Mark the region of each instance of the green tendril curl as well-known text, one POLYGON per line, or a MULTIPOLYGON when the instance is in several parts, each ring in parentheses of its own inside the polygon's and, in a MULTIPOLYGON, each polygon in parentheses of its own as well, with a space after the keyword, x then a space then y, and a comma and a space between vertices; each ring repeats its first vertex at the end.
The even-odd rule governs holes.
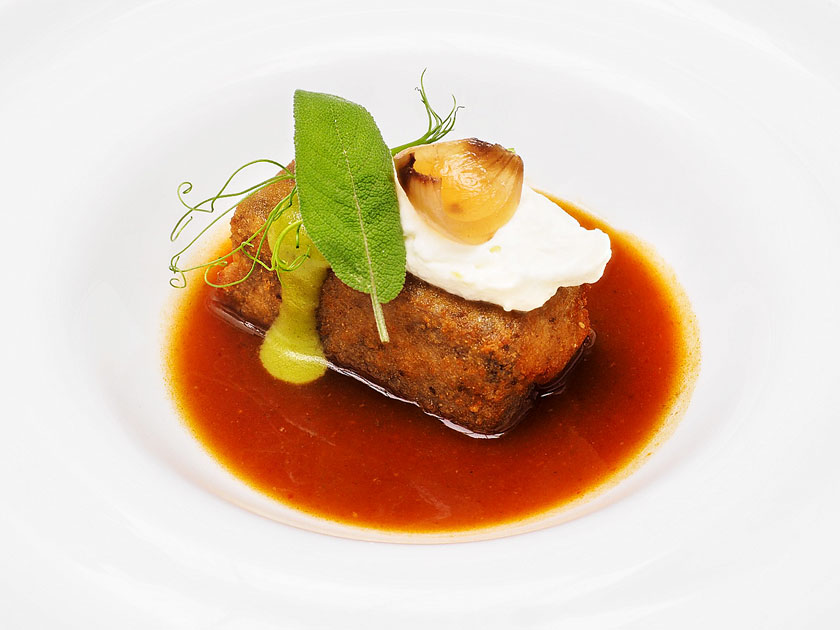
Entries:
POLYGON ((427 96, 423 80, 427 69, 424 69, 420 77, 420 86, 415 89, 420 93, 421 101, 425 109, 428 120, 428 125, 426 133, 414 141, 395 147, 391 149, 391 155, 394 156, 405 149, 416 146, 433 143, 438 141, 447 135, 454 127, 457 116, 457 112, 464 107, 459 106, 453 94, 452 99, 452 107, 446 117, 441 117, 432 107, 427 96))
MULTIPOLYGON (((173 243, 179 238, 184 230, 192 221, 195 213, 215 214, 219 200, 234 199, 233 203, 218 214, 181 249, 173 255, 170 261, 169 269, 176 276, 170 279, 170 285, 176 288, 184 288, 186 284, 186 273, 199 269, 204 269, 204 279, 207 284, 216 288, 233 286, 246 280, 251 275, 258 264, 268 270, 287 271, 292 267, 280 259, 272 259, 272 266, 267 265, 259 259, 259 254, 268 235, 269 228, 292 204, 292 200, 297 191, 296 187, 273 208, 266 220, 252 235, 230 251, 212 260, 189 267, 180 267, 180 258, 188 250, 222 219, 244 201, 266 187, 281 181, 291 180, 295 176, 283 165, 271 159, 258 159, 241 166, 234 171, 215 195, 192 205, 185 200, 185 196, 191 192, 193 187, 191 182, 182 182, 178 188, 178 199, 187 210, 178 221, 170 234, 170 239, 173 243), (239 251, 251 260, 251 268, 241 279, 232 282, 221 284, 213 282, 208 276, 213 268, 227 266, 229 259, 239 251), (228 192, 233 180, 246 169, 259 164, 269 164, 280 169, 280 173, 242 190, 228 192)), ((295 268, 303 262, 296 262, 295 268)), ((284 229, 283 236, 287 233, 284 229)))
MULTIPOLYGON (((230 251, 212 260, 189 267, 180 267, 180 258, 221 220, 240 204, 268 186, 283 181, 294 180, 294 174, 283 165, 275 160, 264 158, 246 163, 235 170, 216 194, 192 206, 184 197, 192 192, 193 184, 188 181, 181 182, 177 191, 179 201, 187 210, 176 223, 170 234, 170 242, 176 242, 197 213, 214 215, 210 222, 170 259, 169 269, 174 275, 169 282, 172 287, 185 288, 187 284, 186 273, 204 268, 204 282, 215 288, 229 287, 245 282, 259 265, 270 271, 275 271, 282 283, 281 274, 291 272, 300 267, 311 254, 311 247, 290 261, 284 260, 276 253, 280 251, 279 243, 294 232, 296 250, 300 248, 300 232, 303 227, 301 220, 292 222, 281 231, 271 249, 270 266, 258 258, 272 225, 291 207, 297 191, 296 185, 271 211, 266 220, 252 235, 230 251), (251 260, 250 270, 238 280, 222 284, 215 283, 209 276, 213 269, 226 266, 238 252, 251 260), (279 169, 280 173, 237 192, 230 192, 233 180, 244 171, 254 166, 263 164, 271 165, 279 169), (216 215, 217 203, 226 200, 233 200, 232 204, 216 215)), ((437 142, 448 134, 454 127, 458 111, 462 108, 452 96, 452 109, 442 118, 432 107, 427 96, 423 80, 426 70, 420 75, 420 86, 416 88, 426 111, 428 126, 426 132, 416 140, 390 149, 392 156, 407 148, 437 142)))

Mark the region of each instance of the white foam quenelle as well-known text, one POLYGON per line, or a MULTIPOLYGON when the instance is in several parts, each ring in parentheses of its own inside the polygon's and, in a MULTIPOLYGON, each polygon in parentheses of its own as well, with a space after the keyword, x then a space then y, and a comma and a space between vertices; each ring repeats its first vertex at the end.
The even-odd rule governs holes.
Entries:
POLYGON ((426 282, 469 300, 479 300, 496 304, 507 310, 529 311, 540 307, 554 295, 558 288, 596 282, 600 278, 611 255, 609 236, 600 230, 586 230, 557 204, 527 185, 523 186, 519 205, 512 217, 486 242, 475 245, 457 242, 438 231, 416 211, 398 183, 397 188, 401 218, 405 239, 408 271, 426 282))

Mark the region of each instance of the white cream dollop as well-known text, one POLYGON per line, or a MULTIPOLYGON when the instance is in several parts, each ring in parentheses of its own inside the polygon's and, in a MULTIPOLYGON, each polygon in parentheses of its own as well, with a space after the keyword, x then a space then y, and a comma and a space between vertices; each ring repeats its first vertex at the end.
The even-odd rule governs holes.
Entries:
POLYGON ((438 232, 416 211, 401 186, 396 185, 407 256, 407 270, 418 278, 463 298, 494 303, 508 310, 529 311, 540 307, 554 295, 558 288, 597 282, 611 256, 609 237, 602 231, 585 229, 559 206, 527 185, 523 185, 519 206, 509 221, 499 229, 489 241, 479 245, 470 245, 457 242, 438 232))

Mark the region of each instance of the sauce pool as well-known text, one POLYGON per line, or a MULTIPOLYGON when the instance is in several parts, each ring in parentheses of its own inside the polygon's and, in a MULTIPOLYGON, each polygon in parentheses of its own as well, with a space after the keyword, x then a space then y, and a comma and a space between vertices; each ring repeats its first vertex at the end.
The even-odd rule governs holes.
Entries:
POLYGON ((616 231, 567 203, 558 202, 587 228, 599 227, 610 236, 613 253, 602 279, 589 289, 588 308, 597 342, 569 376, 565 393, 541 399, 527 419, 499 439, 475 439, 452 430, 410 404, 391 400, 355 380, 332 372, 312 384, 297 386, 275 380, 263 368, 258 358, 261 339, 223 321, 210 307, 213 289, 197 281, 181 306, 169 346, 169 377, 174 396, 191 430, 220 463, 251 487, 299 510, 357 526, 418 533, 467 530, 522 520, 577 500, 627 471, 669 427, 690 393, 700 356, 693 316, 674 280, 660 270, 650 254, 631 237, 616 231))

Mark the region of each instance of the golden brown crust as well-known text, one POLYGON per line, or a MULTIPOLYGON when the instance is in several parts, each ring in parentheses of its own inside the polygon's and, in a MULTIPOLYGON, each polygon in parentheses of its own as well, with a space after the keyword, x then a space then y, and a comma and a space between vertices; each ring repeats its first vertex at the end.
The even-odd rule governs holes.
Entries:
MULTIPOLYGON (((238 205, 231 222, 231 240, 234 248, 244 241, 250 238, 265 222, 269 214, 277 204, 291 192, 295 184, 294 180, 284 180, 266 187, 243 201, 238 205)), ((270 265, 271 253, 268 243, 264 242, 260 250, 260 259, 270 265)), ((294 173, 294 161, 287 168, 294 173)))
MULTIPOLYGON (((275 272, 267 270, 260 265, 256 265, 251 275, 238 284, 218 290, 220 300, 234 312, 263 329, 267 330, 276 317, 281 304, 281 286, 275 272)), ((251 267, 252 261, 244 255, 238 254, 233 257, 232 262, 221 270, 217 278, 219 284, 234 282, 246 276, 251 267)))
POLYGON ((331 274, 323 286, 319 314, 319 330, 326 354, 331 361, 350 368, 403 398, 417 402, 424 411, 443 417, 477 433, 498 433, 510 427, 531 407, 538 386, 556 379, 590 332, 584 287, 562 288, 542 308, 526 313, 505 311, 496 305, 465 300, 409 275, 402 293, 382 307, 391 341, 387 344, 380 344, 368 295, 352 290, 331 274))
MULTIPOLYGON (((232 256, 228 265, 221 269, 217 278, 217 284, 240 283, 220 289, 219 296, 222 302, 244 318, 264 329, 268 329, 278 313, 281 299, 281 287, 275 272, 266 269, 258 264, 247 278, 243 280, 251 269, 253 262, 248 256, 238 252, 232 256)), ((276 205, 291 192, 295 184, 294 180, 284 180, 271 185, 259 191, 239 204, 231 220, 231 242, 234 249, 258 231, 265 222, 269 214, 276 205)), ((271 263, 271 250, 265 241, 259 251, 259 257, 266 265, 271 263)), ((287 166, 289 171, 294 172, 295 163, 293 162, 287 166)), ((254 241, 254 249, 259 242, 258 237, 254 241)))
MULTIPOLYGON (((408 274, 402 293, 383 307, 391 343, 380 343, 372 313, 369 296, 351 289, 330 273, 323 286, 318 314, 319 329, 327 357, 336 364, 349 369, 387 388, 397 396, 417 402, 423 410, 479 433, 499 433, 514 424, 533 404, 537 387, 555 380, 583 343, 590 331, 585 299, 586 287, 561 288, 543 307, 526 313, 504 311, 501 307, 486 303, 469 301, 446 292, 408 274)), ((265 329, 269 328, 280 306, 280 284, 275 273, 257 265, 251 276, 239 284, 220 290, 220 299, 239 315, 265 329)), ((271 185, 239 204, 231 223, 231 238, 234 248, 260 228, 271 210, 293 188, 293 180, 271 185)), ((251 259, 238 253, 219 275, 220 284, 241 279, 251 267, 251 259)), ((267 244, 259 254, 266 263, 271 259, 267 244)))

